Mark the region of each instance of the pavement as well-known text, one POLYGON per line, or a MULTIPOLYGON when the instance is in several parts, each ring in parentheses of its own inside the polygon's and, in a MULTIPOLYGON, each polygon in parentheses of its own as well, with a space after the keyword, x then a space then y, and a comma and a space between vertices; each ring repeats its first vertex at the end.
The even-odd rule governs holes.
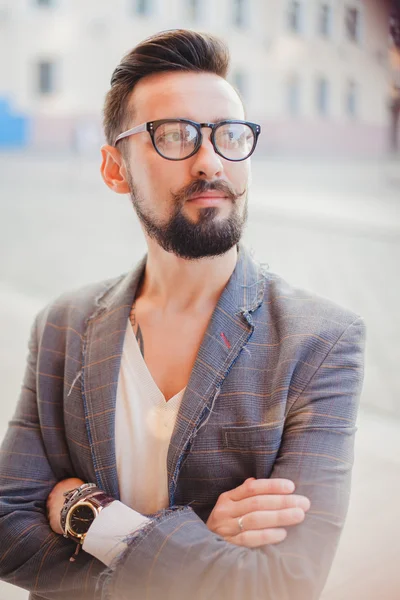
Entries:
MULTIPOLYGON (((400 560, 398 502, 400 495, 400 379, 397 374, 400 361, 400 321, 398 314, 400 239, 400 162, 387 160, 353 161, 268 158, 253 161, 253 180, 250 195, 250 215, 245 240, 260 260, 293 284, 312 290, 350 308, 365 318, 368 332, 365 381, 360 414, 350 511, 340 546, 322 600, 400 600, 400 577, 397 566, 400 560)), ((130 268, 144 251, 144 240, 128 199, 111 193, 100 180, 98 160, 91 157, 0 154, 0 326, 3 333, 0 339, 0 391, 4 399, 0 406, 0 440, 4 434, 18 395, 26 354, 26 342, 33 317, 42 306, 63 291, 122 272, 130 268)), ((0 600, 27 599, 25 591, 0 583, 0 600)))

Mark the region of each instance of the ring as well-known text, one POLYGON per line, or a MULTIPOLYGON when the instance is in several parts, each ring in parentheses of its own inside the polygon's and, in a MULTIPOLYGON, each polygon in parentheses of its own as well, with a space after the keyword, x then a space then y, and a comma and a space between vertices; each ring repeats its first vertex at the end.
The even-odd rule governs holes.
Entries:
POLYGON ((244 529, 243 520, 243 516, 238 518, 238 523, 240 531, 241 533, 244 529))

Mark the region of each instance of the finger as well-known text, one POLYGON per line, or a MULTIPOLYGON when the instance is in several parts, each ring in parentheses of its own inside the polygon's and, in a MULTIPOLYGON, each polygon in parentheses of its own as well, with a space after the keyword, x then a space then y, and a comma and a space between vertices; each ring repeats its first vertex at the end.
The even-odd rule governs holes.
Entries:
MULTIPOLYGON (((244 530, 257 530, 292 526, 303 522, 305 517, 305 512, 299 508, 293 508, 274 511, 262 511, 246 514, 242 517, 242 522, 244 530)), ((238 520, 234 519, 232 523, 232 532, 234 536, 238 531, 238 520)))
POLYGON ((226 494, 231 500, 238 501, 251 496, 262 494, 286 494, 293 493, 295 487, 292 481, 285 479, 273 479, 259 479, 247 480, 242 484, 236 488, 227 492, 226 494))
POLYGON ((253 548, 280 543, 287 537, 287 533, 285 529, 279 529, 275 528, 273 529, 267 529, 256 531, 246 531, 230 538, 226 538, 227 541, 236 545, 249 548, 253 548))
POLYGON ((268 495, 258 495, 249 497, 233 503, 231 509, 232 511, 231 516, 236 517, 257 511, 274 510, 281 510, 291 508, 300 508, 307 513, 310 507, 310 502, 308 498, 304 496, 292 494, 288 495, 278 495, 270 494, 268 495))

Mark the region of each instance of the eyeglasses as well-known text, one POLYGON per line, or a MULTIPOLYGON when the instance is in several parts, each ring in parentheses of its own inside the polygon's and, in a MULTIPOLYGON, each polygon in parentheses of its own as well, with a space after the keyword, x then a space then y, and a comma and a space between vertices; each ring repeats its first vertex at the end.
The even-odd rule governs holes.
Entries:
POLYGON ((118 135, 115 141, 115 145, 122 139, 141 132, 148 131, 155 149, 158 154, 166 159, 175 161, 184 160, 194 155, 200 149, 203 138, 201 128, 211 128, 211 134, 210 139, 216 153, 227 160, 237 162, 245 160, 254 152, 261 129, 260 125, 240 120, 226 120, 215 123, 199 123, 185 119, 164 119, 144 123, 118 135))

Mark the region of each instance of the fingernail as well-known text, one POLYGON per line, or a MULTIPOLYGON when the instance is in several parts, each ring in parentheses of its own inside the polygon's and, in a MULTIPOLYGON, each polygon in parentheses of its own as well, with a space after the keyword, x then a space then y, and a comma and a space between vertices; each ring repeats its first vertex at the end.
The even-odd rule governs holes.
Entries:
POLYGON ((300 508, 304 511, 309 509, 310 505, 310 504, 307 498, 302 496, 300 496, 296 501, 296 507, 300 508))
POLYGON ((289 481, 287 481, 284 486, 285 491, 292 492, 294 491, 295 487, 293 482, 289 481))

